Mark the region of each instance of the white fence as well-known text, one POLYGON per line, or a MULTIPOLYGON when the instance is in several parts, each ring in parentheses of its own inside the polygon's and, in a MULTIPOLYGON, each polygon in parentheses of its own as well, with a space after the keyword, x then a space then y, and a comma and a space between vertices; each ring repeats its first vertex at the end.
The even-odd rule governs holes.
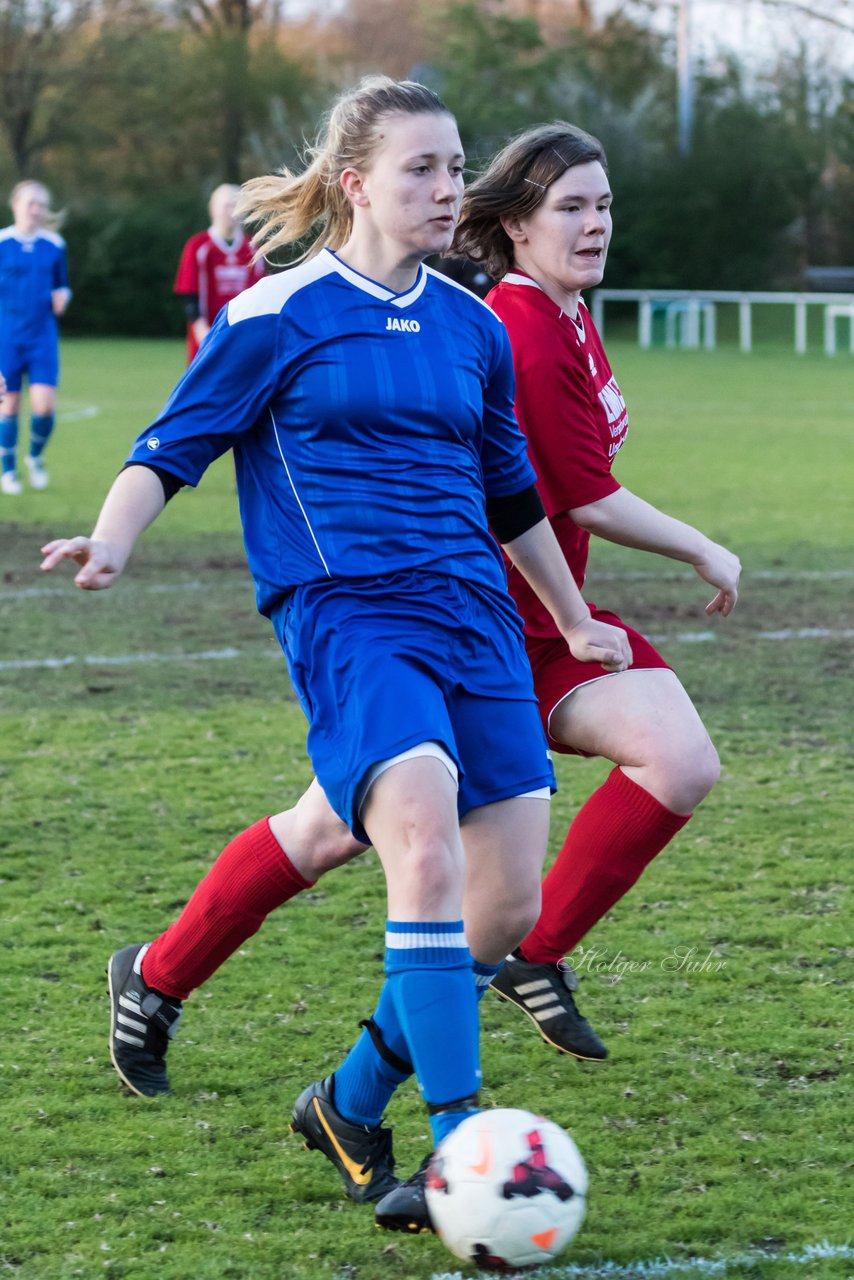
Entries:
POLYGON ((638 340, 642 349, 652 346, 654 316, 664 315, 665 346, 713 350, 717 342, 716 304, 735 304, 738 309, 739 349, 744 352, 752 351, 752 308, 756 305, 782 305, 792 307, 794 316, 794 351, 803 355, 807 349, 807 307, 818 306, 824 309, 823 335, 825 354, 833 356, 837 351, 837 325, 848 323, 848 347, 854 355, 854 294, 826 293, 802 293, 654 290, 623 290, 597 289, 592 295, 592 311, 594 322, 601 334, 604 327, 606 301, 636 301, 638 305, 638 340))

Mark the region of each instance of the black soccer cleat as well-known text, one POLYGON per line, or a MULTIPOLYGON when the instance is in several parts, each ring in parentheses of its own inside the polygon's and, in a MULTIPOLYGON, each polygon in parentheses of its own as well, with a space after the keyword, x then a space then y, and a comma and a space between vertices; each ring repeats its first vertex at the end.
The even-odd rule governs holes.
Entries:
POLYGON ((605 1060, 609 1054, 606 1047, 588 1021, 578 1010, 573 995, 578 986, 577 976, 566 960, 555 964, 535 964, 511 955, 490 984, 498 996, 518 1006, 533 1022, 543 1039, 562 1053, 586 1060, 605 1060))
POLYGON ((181 1001, 166 997, 145 984, 141 974, 141 962, 149 944, 133 944, 113 953, 108 964, 108 979, 111 1005, 110 1054, 115 1069, 123 1083, 136 1095, 151 1097, 168 1093, 170 1088, 165 1065, 165 1057, 170 1040, 177 1032, 183 1011, 181 1001))
POLYGON ((306 1149, 321 1151, 340 1172, 348 1197, 359 1203, 370 1203, 378 1201, 399 1186, 399 1180, 394 1174, 391 1129, 381 1127, 371 1128, 348 1121, 334 1107, 334 1075, 323 1080, 309 1085, 301 1094, 294 1105, 290 1129, 304 1137, 306 1149))
POLYGON ((426 1156, 417 1170, 408 1178, 391 1191, 377 1204, 375 1212, 375 1224, 379 1229, 414 1234, 434 1231, 426 1200, 426 1189, 428 1178, 432 1176, 431 1163, 434 1153, 426 1156))

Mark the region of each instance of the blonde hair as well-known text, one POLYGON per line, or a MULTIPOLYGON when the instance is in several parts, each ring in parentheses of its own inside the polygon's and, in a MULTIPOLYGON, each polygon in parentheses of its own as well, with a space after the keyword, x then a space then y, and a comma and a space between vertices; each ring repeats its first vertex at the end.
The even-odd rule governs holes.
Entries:
POLYGON ((286 168, 243 184, 236 212, 241 221, 258 226, 253 235, 257 259, 312 235, 312 242, 299 259, 312 257, 323 248, 338 249, 346 243, 352 227, 352 206, 342 190, 339 179, 346 168, 366 168, 379 143, 382 122, 396 115, 451 114, 438 96, 424 85, 411 81, 397 81, 385 76, 370 76, 339 97, 321 122, 315 144, 307 148, 305 171, 296 175, 286 168))
POLYGON ((15 184, 9 196, 9 205, 14 209, 14 204, 19 195, 27 188, 32 187, 38 188, 44 192, 47 198, 48 209, 43 220, 43 225, 47 230, 57 231, 62 224, 65 215, 63 211, 54 211, 50 209, 51 193, 49 189, 43 182, 33 179, 25 179, 15 184))
POLYGON ((529 129, 516 137, 494 157, 484 173, 466 189, 462 202, 460 220, 450 252, 481 265, 492 278, 499 279, 513 267, 513 243, 501 224, 501 217, 523 217, 532 213, 544 200, 549 187, 568 170, 578 165, 597 162, 607 171, 607 162, 602 144, 591 135, 569 123, 559 121, 529 129))

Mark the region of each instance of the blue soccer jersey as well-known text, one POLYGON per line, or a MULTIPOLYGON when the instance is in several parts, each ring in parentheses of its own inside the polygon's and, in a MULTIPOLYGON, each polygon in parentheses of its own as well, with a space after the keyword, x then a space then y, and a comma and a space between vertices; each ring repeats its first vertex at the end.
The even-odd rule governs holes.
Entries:
POLYGON ((21 235, 13 225, 0 231, 0 334, 6 341, 25 345, 56 334, 56 323, 52 306, 52 291, 69 287, 65 247, 62 237, 50 231, 41 230, 28 237, 21 235))
POLYGON ((352 270, 326 249, 308 262, 254 285, 225 308, 157 420, 135 443, 128 462, 152 463, 194 486, 212 460, 233 446, 246 547, 261 612, 269 615, 296 586, 424 568, 505 592, 506 584, 500 556, 486 525, 485 498, 511 496, 536 482, 513 411, 514 382, 510 346, 502 323, 478 298, 423 265, 412 288, 399 295, 352 270))

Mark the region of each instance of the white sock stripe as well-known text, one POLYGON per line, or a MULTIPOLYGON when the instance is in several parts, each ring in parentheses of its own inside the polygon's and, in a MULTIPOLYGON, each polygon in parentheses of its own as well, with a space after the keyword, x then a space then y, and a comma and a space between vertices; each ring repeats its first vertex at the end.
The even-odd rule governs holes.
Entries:
POLYGON ((460 932, 451 933, 441 932, 395 932, 387 931, 385 937, 386 947, 391 950, 402 949, 445 948, 467 948, 468 944, 464 933, 460 932))
POLYGON ((114 1038, 133 1045, 137 1047, 144 1048, 145 1044, 144 1040, 121 1030, 117 1030, 114 1034, 114 1038))

